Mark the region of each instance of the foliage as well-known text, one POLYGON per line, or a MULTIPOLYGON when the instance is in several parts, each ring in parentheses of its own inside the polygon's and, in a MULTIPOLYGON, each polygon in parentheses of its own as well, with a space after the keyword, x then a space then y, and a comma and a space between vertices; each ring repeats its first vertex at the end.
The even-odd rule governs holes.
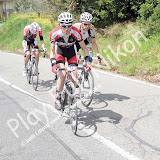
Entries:
POLYGON ((110 25, 119 22, 123 22, 127 20, 134 20, 136 19, 138 15, 138 11, 141 5, 142 4, 143 4, 145 0, 98 0, 100 1, 94 0, 86 0, 88 1, 82 0, 78 0, 77 4, 79 5, 76 5, 81 7, 77 7, 77 10, 81 12, 85 11, 89 11, 93 14, 94 20, 95 25, 98 27, 100 26, 103 27, 107 25, 110 25))
MULTIPOLYGON (((31 0, 13 0, 13 4, 16 11, 21 13, 26 12, 34 12, 46 14, 50 13, 49 7, 49 3, 47 3, 47 0, 33 0, 35 1, 31 0)), ((52 9, 54 10, 53 7, 52 9)))
POLYGON ((145 2, 141 7, 139 11, 140 16, 139 18, 139 22, 144 26, 142 27, 146 28, 146 31, 148 35, 155 34, 156 34, 160 33, 160 13, 159 15, 160 11, 160 0, 146 0, 146 4, 145 2))

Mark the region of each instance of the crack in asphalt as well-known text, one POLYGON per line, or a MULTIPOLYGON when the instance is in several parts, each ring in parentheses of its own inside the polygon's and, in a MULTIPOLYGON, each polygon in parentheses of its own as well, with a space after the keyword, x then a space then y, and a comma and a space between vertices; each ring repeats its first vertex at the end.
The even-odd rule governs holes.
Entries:
POLYGON ((142 144, 143 144, 155 150, 160 152, 160 148, 157 147, 145 141, 139 137, 134 133, 134 127, 138 120, 145 118, 151 115, 152 111, 148 111, 148 113, 147 114, 140 117, 138 117, 134 120, 132 121, 131 125, 127 128, 126 129, 127 132, 129 133, 142 144), (133 129, 133 131, 130 130, 133 129))

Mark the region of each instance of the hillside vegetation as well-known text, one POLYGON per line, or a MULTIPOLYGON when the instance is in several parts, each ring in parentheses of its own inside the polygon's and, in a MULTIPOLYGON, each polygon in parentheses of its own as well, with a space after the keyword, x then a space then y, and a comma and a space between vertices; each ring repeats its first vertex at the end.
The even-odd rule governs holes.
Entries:
MULTIPOLYGON (((126 21, 121 23, 117 23, 107 26, 102 29, 98 28, 96 30, 96 38, 99 48, 100 52, 107 61, 111 67, 111 71, 115 71, 118 73, 126 74, 132 76, 136 76, 142 78, 149 79, 148 76, 160 74, 160 53, 159 55, 160 47, 160 40, 159 31, 154 32, 146 23, 143 27, 144 21, 141 19, 136 22, 126 21), (137 33, 137 42, 135 37, 137 33)), ((2 50, 10 51, 18 53, 22 53, 23 49, 22 47, 23 31, 24 27, 29 24, 35 21, 38 23, 43 30, 44 40, 49 53, 50 49, 50 45, 49 36, 51 30, 58 25, 58 22, 50 17, 42 17, 40 18, 34 13, 30 14, 12 14, 6 22, 0 29, 0 49, 2 50)), ((41 46, 39 41, 40 48, 41 46)))

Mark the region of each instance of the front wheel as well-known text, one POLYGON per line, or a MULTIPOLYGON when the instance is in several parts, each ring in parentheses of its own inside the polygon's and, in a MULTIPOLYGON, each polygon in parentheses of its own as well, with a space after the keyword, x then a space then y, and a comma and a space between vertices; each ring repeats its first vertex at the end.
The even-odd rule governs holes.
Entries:
MULTIPOLYGON (((70 121, 73 133, 76 135, 78 126, 78 110, 76 102, 74 103, 72 102, 76 100, 72 100, 74 99, 70 97, 71 98, 69 98, 72 103, 72 106, 71 104, 69 113, 70 117, 70 121)), ((75 99, 77 97, 73 98, 75 99)))
POLYGON ((71 83, 70 88, 69 86, 68 90, 70 94, 68 96, 68 101, 69 113, 70 121, 73 133, 76 135, 78 126, 78 112, 77 103, 75 91, 75 87, 73 83, 71 83))
POLYGON ((32 67, 32 76, 31 74, 32 78, 32 84, 34 89, 37 90, 39 77, 38 68, 38 66, 36 60, 33 60, 32 67))
POLYGON ((31 83, 31 78, 32 68, 29 60, 27 70, 27 80, 30 85, 31 83))
POLYGON ((80 86, 79 85, 80 92, 80 96, 81 102, 83 106, 87 107, 91 104, 94 94, 94 80, 93 75, 91 71, 87 72, 83 71, 82 73, 81 71, 81 75, 79 80, 80 86))

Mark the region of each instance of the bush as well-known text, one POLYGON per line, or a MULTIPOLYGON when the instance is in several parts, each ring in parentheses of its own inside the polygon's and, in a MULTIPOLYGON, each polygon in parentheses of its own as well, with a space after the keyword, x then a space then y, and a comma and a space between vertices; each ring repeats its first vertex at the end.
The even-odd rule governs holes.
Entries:
POLYGON ((139 11, 140 16, 139 18, 139 22, 143 24, 143 25, 146 29, 147 34, 149 35, 153 34, 157 34, 160 33, 160 5, 158 1, 159 0, 147 0, 145 4, 142 5, 139 11))

